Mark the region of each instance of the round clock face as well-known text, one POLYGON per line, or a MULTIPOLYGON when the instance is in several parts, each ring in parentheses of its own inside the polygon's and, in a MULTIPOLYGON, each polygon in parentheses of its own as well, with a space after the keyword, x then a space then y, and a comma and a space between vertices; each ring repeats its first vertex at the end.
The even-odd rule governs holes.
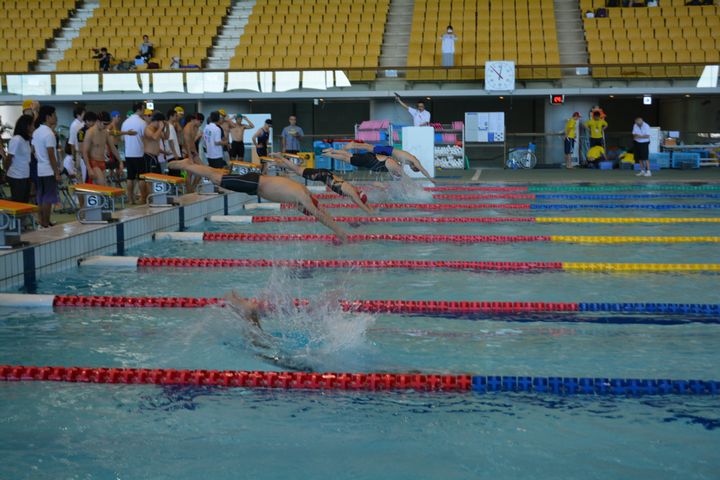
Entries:
POLYGON ((485 90, 490 91, 512 91, 515 87, 515 67, 514 62, 498 61, 490 61, 485 63, 485 90))

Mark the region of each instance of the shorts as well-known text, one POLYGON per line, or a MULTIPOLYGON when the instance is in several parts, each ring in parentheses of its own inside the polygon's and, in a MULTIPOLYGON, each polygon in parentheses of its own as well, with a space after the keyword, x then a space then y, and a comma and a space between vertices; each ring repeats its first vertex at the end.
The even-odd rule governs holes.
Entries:
POLYGON ((146 164, 148 169, 145 173, 153 173, 162 174, 162 169, 158 157, 152 154, 145 153, 143 158, 146 164))
POLYGON ((603 146, 603 139, 601 138, 590 138, 589 142, 589 146, 591 147, 598 146, 603 146))
POLYGON ((38 177, 36 183, 36 196, 38 205, 49 204, 53 204, 59 202, 58 187, 54 174, 50 176, 46 176, 38 177))
POLYGON ((11 200, 17 202, 25 203, 29 203, 30 198, 31 184, 31 178, 18 179, 8 176, 7 181, 10 187, 11 195, 11 200))
POLYGON ((147 164, 144 157, 126 157, 126 161, 127 177, 128 180, 135 180, 139 179, 139 176, 146 173, 149 173, 149 164, 147 164))
POLYGON ((355 166, 359 168, 364 168, 374 172, 389 172, 384 162, 379 161, 376 156, 372 153, 361 153, 352 155, 351 160, 351 165, 355 166))
POLYGON ((633 151, 634 157, 636 161, 645 161, 649 160, 649 142, 640 142, 634 141, 633 151))
POLYGON ((268 154, 268 150, 267 146, 258 146, 256 149, 257 155, 260 157, 267 156, 268 154))
POLYGON ((234 174, 224 175, 221 180, 220 187, 229 190, 250 195, 257 195, 260 178, 260 174, 254 172, 250 172, 243 175, 236 175, 234 174))
POLYGON ((103 173, 107 168, 106 161, 102 161, 90 159, 89 161, 90 167, 90 168, 94 169, 97 168, 101 170, 103 173))
POLYGON ((114 155, 110 154, 108 155, 108 159, 106 162, 106 168, 110 170, 114 170, 118 168, 120 164, 119 159, 117 159, 114 155))
POLYGON ((225 158, 208 158, 207 161, 209 166, 213 168, 220 169, 225 169, 227 168, 227 164, 224 159, 225 158))
POLYGON ((231 144, 229 154, 231 158, 237 158, 244 159, 245 147, 244 142, 240 141, 239 142, 233 141, 231 144))
POLYGON ((392 155, 394 148, 391 146, 375 146, 373 149, 373 153, 382 155, 387 156, 392 156, 392 155))
POLYGON ((566 137, 564 141, 564 151, 565 155, 571 155, 573 152, 575 143, 575 139, 573 138, 568 138, 566 137))

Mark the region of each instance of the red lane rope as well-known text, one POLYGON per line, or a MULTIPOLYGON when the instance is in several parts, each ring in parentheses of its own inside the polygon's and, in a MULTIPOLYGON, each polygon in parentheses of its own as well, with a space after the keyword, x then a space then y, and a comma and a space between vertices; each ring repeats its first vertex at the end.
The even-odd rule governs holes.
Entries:
MULTIPOLYGON (((530 204, 509 204, 505 203, 493 204, 474 203, 470 204, 437 204, 415 203, 379 203, 368 205, 374 208, 397 209, 437 210, 472 209, 519 209, 526 210, 531 208, 530 204)), ((354 209, 359 208, 357 205, 344 203, 324 203, 320 205, 323 208, 331 208, 354 209)), ((297 209, 297 204, 283 203, 280 208, 287 209, 297 209)))
POLYGON ((258 268, 275 267, 300 268, 341 268, 348 269, 352 268, 375 269, 397 268, 404 269, 436 269, 510 271, 547 270, 563 270, 563 262, 504 262, 482 261, 467 261, 407 260, 372 260, 322 259, 313 260, 309 259, 227 259, 165 258, 139 257, 138 262, 138 267, 206 267, 210 268, 223 267, 254 267, 258 268))
MULTIPOLYGON (((446 223, 498 223, 513 222, 532 223, 536 222, 535 217, 407 217, 403 216, 385 217, 338 216, 333 218, 336 222, 357 223, 435 223, 439 224, 446 223)), ((315 217, 303 216, 252 216, 253 223, 273 223, 296 222, 316 222, 315 217)))
MULTIPOLYGON (((338 300, 343 311, 370 313, 427 314, 517 313, 526 312, 575 312, 579 310, 579 304, 574 302, 512 302, 417 300, 338 300)), ((56 295, 52 305, 56 307, 150 308, 201 308, 212 305, 222 305, 226 302, 221 298, 169 297, 90 296, 64 295, 56 295)), ((298 306, 311 304, 308 299, 295 299, 294 303, 298 306)), ((247 299, 252 301, 261 302, 256 299, 247 299)))
POLYGON ((377 373, 320 373, 286 372, 195 370, 67 367, 49 366, 40 367, 32 366, 16 366, 6 365, 0 367, 0 381, 47 381, 110 384, 200 385, 211 386, 257 388, 306 389, 373 390, 411 389, 425 391, 469 391, 472 386, 472 377, 468 375, 432 375, 377 373))
MULTIPOLYGON (((407 234, 353 234, 348 236, 348 242, 381 241, 398 241, 408 243, 451 243, 462 244, 485 243, 551 242, 551 236, 504 236, 470 235, 407 234)), ((235 241, 258 242, 301 241, 315 241, 334 242, 337 238, 332 234, 285 234, 205 232, 203 236, 203 241, 235 241)))
POLYGON ((434 187, 425 187, 425 191, 477 191, 500 192, 515 192, 528 191, 528 186, 507 186, 503 187, 483 186, 436 186, 434 187))
POLYGON ((497 199, 515 199, 536 200, 536 194, 532 193, 508 193, 506 194, 433 194, 434 199, 468 200, 497 199))

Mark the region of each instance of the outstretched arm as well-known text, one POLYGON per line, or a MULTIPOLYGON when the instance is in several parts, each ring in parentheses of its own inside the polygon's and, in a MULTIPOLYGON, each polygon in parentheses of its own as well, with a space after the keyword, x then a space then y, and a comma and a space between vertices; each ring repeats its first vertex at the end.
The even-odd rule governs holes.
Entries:
POLYGON ((428 171, 424 168, 419 160, 412 155, 408 159, 408 161, 412 166, 414 170, 418 171, 430 181, 435 185, 435 179, 431 177, 428 171))
POLYGON ((351 155, 348 151, 340 150, 329 148, 324 150, 323 151, 323 155, 328 156, 334 159, 342 161, 346 163, 351 163, 351 155))
POLYGON ((408 105, 403 102, 399 95, 396 94, 395 96, 396 100, 403 108, 407 109, 409 108, 408 105))
POLYGON ((274 153, 269 156, 272 157, 276 164, 285 169, 290 170, 297 174, 297 175, 302 176, 303 170, 304 172, 304 167, 300 167, 293 162, 285 158, 281 155, 277 153, 274 153))
POLYGON ((348 142, 343 148, 343 150, 360 149, 364 150, 373 151, 374 147, 372 147, 374 146, 364 142, 348 142))

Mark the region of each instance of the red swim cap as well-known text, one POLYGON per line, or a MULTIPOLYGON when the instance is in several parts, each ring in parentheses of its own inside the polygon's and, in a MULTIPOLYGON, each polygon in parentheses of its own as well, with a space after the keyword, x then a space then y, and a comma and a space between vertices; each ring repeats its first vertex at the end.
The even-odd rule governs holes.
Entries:
POLYGON ((368 200, 367 196, 364 192, 360 192, 360 198, 363 204, 367 204, 368 200))

